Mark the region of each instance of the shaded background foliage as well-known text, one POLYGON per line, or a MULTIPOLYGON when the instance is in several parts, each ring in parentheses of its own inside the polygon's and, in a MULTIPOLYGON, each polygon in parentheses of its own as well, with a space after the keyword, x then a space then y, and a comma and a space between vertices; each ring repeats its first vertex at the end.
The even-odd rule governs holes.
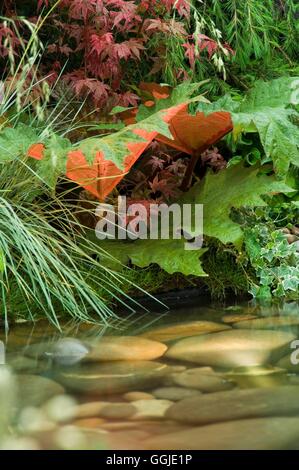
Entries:
MULTIPOLYGON (((69 89, 80 98, 89 96, 93 106, 100 108, 104 113, 115 105, 134 106, 139 100, 137 85, 141 80, 167 83, 173 86, 188 77, 194 80, 213 77, 212 82, 206 87, 212 96, 227 89, 227 83, 238 88, 247 88, 257 77, 270 78, 296 70, 296 46, 298 42, 298 7, 293 0, 267 0, 262 2, 258 0, 246 0, 241 2, 234 0, 214 0, 210 1, 166 0, 61 0, 60 4, 51 14, 40 34, 45 50, 40 60, 39 73, 53 83, 59 77, 63 78, 59 86, 69 89)), ((55 2, 54 0, 25 1, 15 0, 5 0, 2 7, 2 16, 14 18, 26 37, 24 25, 16 19, 23 16, 35 23, 39 14, 44 15, 55 2)), ((19 41, 14 30, 3 21, 0 25, 0 56, 5 70, 4 59, 10 54, 18 55, 19 41)))

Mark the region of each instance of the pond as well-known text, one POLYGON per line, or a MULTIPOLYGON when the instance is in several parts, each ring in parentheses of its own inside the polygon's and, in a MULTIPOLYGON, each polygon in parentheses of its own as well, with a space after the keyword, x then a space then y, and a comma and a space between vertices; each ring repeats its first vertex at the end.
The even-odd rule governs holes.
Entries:
POLYGON ((200 449, 299 449, 299 341, 299 307, 296 303, 264 307, 249 303, 226 305, 197 302, 193 305, 175 309, 163 314, 132 315, 128 318, 116 320, 109 328, 92 324, 64 323, 61 333, 44 321, 15 324, 7 335, 1 330, 0 339, 4 345, 0 369, 0 447, 7 449, 200 449))

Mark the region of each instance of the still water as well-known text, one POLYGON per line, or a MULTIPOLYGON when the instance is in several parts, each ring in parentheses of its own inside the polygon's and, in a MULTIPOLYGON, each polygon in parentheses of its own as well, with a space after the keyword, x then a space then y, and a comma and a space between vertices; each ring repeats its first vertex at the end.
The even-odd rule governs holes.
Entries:
POLYGON ((267 307, 249 304, 235 305, 199 304, 197 300, 197 305, 170 311, 164 314, 133 315, 129 318, 114 321, 109 328, 102 325, 65 323, 61 333, 44 321, 15 324, 6 336, 0 329, 0 338, 6 351, 0 351, 0 449, 243 449, 299 449, 299 351, 299 307, 296 303, 267 307))

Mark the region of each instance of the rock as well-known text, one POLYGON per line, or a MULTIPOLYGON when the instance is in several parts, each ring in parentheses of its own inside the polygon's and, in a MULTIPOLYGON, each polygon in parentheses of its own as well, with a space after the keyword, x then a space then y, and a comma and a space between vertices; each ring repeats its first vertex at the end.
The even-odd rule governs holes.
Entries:
POLYGON ((138 411, 133 415, 131 419, 135 420, 156 419, 160 419, 164 418, 166 412, 173 403, 172 401, 168 400, 161 400, 156 399, 152 400, 139 400, 131 403, 138 411))
POLYGON ((299 227, 295 226, 293 226, 291 230, 293 234, 297 236, 298 238, 299 236, 299 227))
POLYGON ((271 418, 250 419, 228 422, 193 428, 190 429, 150 438, 143 441, 143 449, 176 450, 270 450, 298 449, 299 431, 299 418, 291 417, 269 417, 271 418))
POLYGON ((139 428, 139 426, 140 422, 136 421, 115 421, 111 422, 105 422, 101 425, 101 429, 111 432, 120 431, 130 429, 134 429, 139 428))
POLYGON ((225 323, 232 324, 239 322, 242 322, 248 320, 252 320, 257 318, 257 316, 249 314, 226 314, 228 315, 224 315, 221 320, 225 323))
POLYGON ((174 401, 179 401, 192 396, 198 396, 202 393, 201 392, 197 390, 180 387, 164 387, 156 389, 152 392, 155 398, 162 399, 174 401))
POLYGON ((42 409, 40 409, 33 407, 25 407, 21 412, 19 416, 18 423, 18 429, 22 434, 26 435, 35 435, 41 432, 48 432, 53 431, 56 427, 56 423, 49 419, 42 409))
POLYGON ((183 339, 174 344, 167 352, 166 357, 200 364, 226 368, 232 368, 242 366, 257 365, 266 364, 272 361, 278 360, 289 348, 290 342, 294 340, 295 335, 286 332, 278 331, 264 331, 244 329, 232 330, 206 335, 183 339))
POLYGON ((230 329, 229 325, 224 325, 220 323, 217 323, 209 321, 193 321, 191 322, 181 323, 163 327, 152 330, 142 334, 141 336, 147 338, 159 341, 171 341, 180 338, 185 337, 196 336, 209 333, 230 329))
POLYGON ((101 449, 103 446, 102 439, 105 439, 107 433, 103 431, 97 429, 87 428, 86 429, 71 425, 67 425, 60 428, 56 433, 54 437, 54 442, 55 448, 66 450, 89 450, 101 449))
POLYGON ((116 361, 145 360, 153 360, 162 356, 167 351, 167 346, 159 342, 134 336, 113 337, 109 337, 101 337, 91 343, 91 349, 84 359, 85 362, 116 361))
POLYGON ((139 391, 132 391, 134 392, 129 392, 123 395, 123 397, 126 401, 130 402, 140 400, 149 400, 154 399, 154 395, 153 394, 139 391))
POLYGON ((102 425, 106 423, 106 422, 104 419, 93 417, 90 418, 78 419, 71 424, 80 428, 89 429, 94 429, 101 428, 102 430, 102 425))
POLYGON ((41 450, 38 441, 32 438, 28 437, 22 437, 18 438, 14 437, 11 437, 4 439, 4 441, 1 441, 0 448, 0 450, 11 450, 15 451, 19 450, 22 451, 27 450, 41 450))
POLYGON ((50 420, 58 423, 62 423, 67 422, 74 418, 76 414, 77 403, 72 397, 65 395, 59 396, 59 395, 52 398, 44 405, 42 409, 50 420))
POLYGON ((74 416, 76 419, 80 419, 91 418, 100 416, 100 414, 103 408, 109 404, 109 402, 102 402, 98 401, 96 402, 90 402, 78 405, 77 406, 75 411, 74 416))
POLYGON ((66 366, 70 366, 79 363, 89 352, 89 347, 85 344, 79 340, 75 338, 62 338, 57 341, 50 343, 43 342, 31 345, 26 349, 25 354, 30 357, 37 358, 46 358, 51 359, 60 364, 66 366))
POLYGON ((33 373, 37 374, 38 373, 45 372, 49 368, 47 363, 44 361, 39 361, 36 359, 29 358, 24 356, 19 353, 11 353, 7 354, 6 361, 9 366, 16 372, 33 373))
POLYGON ((69 366, 77 363, 84 359, 89 353, 89 348, 83 343, 79 340, 75 338, 62 338, 55 343, 52 349, 52 356, 55 361, 60 364, 69 366))
POLYGON ((199 425, 208 424, 216 422, 228 421, 240 419, 273 416, 299 415, 299 387, 293 386, 279 386, 281 387, 271 388, 236 390, 226 391, 208 394, 204 394, 199 397, 192 397, 174 404, 166 413, 166 417, 186 424, 199 425))
POLYGON ((297 238, 297 236, 293 234, 288 234, 290 235, 286 235, 287 240, 289 244, 291 244, 295 242, 296 242, 297 238))
POLYGON ((64 394, 64 388, 58 383, 48 378, 40 376, 27 374, 17 375, 17 381, 19 393, 18 396, 18 403, 20 407, 31 406, 39 406, 43 404, 55 396, 64 394))
POLYGON ((19 390, 16 378, 9 367, 2 365, 0 367, 0 441, 7 434, 7 430, 15 416, 15 409, 18 402, 17 398, 19 390))
POLYGON ((235 385, 232 381, 227 379, 221 375, 216 373, 210 368, 193 368, 179 374, 173 374, 172 376, 174 383, 183 387, 192 388, 206 393, 232 389, 235 385))
POLYGON ((126 429, 126 430, 110 433, 106 436, 105 445, 104 449, 123 450, 132 450, 134 451, 139 450, 143 450, 143 440, 149 437, 149 433, 142 430, 132 429, 126 429))
POLYGON ((288 383, 288 379, 285 373, 285 369, 280 368, 271 366, 254 366, 250 367, 240 367, 226 373, 225 375, 230 379, 236 382, 239 387, 244 388, 255 388, 274 387, 288 383))
POLYGON ((168 372, 167 365, 149 361, 123 361, 121 362, 112 362, 105 364, 85 364, 71 369, 63 370, 57 372, 57 380, 63 384, 67 388, 75 392, 97 395, 105 395, 115 393, 122 393, 140 388, 144 389, 153 387, 158 385, 163 378, 168 372))
POLYGON ((295 327, 299 327, 299 317, 295 316, 272 316, 268 317, 258 318, 246 321, 242 321, 242 323, 238 323, 234 324, 234 328, 250 329, 254 329, 258 330, 263 329, 267 329, 288 328, 293 326, 295 327))
POLYGON ((131 417, 136 414, 137 409, 136 408, 133 404, 125 403, 110 403, 105 405, 100 412, 100 417, 108 419, 127 419, 131 417))

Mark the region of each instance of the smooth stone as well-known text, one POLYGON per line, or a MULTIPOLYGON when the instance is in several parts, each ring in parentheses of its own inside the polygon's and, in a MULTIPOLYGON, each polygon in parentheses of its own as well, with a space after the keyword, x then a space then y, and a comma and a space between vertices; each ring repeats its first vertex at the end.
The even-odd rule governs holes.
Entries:
POLYGON ((204 424, 241 419, 271 416, 299 415, 299 387, 293 386, 281 386, 277 387, 256 389, 258 388, 241 390, 237 389, 229 391, 225 391, 214 393, 204 394, 199 397, 193 397, 186 399, 174 404, 166 413, 167 418, 194 425, 204 424))
POLYGON ((270 450, 298 449, 299 433, 299 418, 289 417, 269 417, 271 418, 249 419, 215 424, 199 427, 194 427, 190 429, 152 437, 142 442, 145 449, 174 450, 270 450))
POLYGON ((138 388, 144 389, 159 385, 160 382, 168 372, 168 366, 157 362, 145 361, 123 361, 119 362, 112 362, 104 364, 85 364, 72 369, 62 370, 57 373, 56 379, 64 385, 68 389, 75 392, 99 395, 105 395, 115 393, 122 393, 135 390, 138 388))
POLYGON ((225 375, 229 378, 235 381, 239 387, 244 388, 255 388, 274 387, 288 383, 288 379, 285 373, 285 369, 271 366, 254 366, 252 367, 240 367, 226 373, 225 375))
POLYGON ((67 395, 59 395, 52 398, 47 402, 45 404, 42 409, 50 420, 58 423, 62 423, 67 422, 74 418, 76 413, 77 402, 71 397, 67 395))
POLYGON ((232 324, 245 321, 248 320, 252 320, 257 318, 257 316, 249 314, 226 314, 228 315, 224 315, 221 320, 225 323, 232 324))
POLYGON ((144 361, 157 359, 164 355, 167 349, 167 346, 159 342, 150 340, 148 339, 134 336, 112 337, 105 336, 97 339, 97 340, 90 343, 91 349, 89 353, 84 357, 84 362, 119 361, 142 360, 144 361))
POLYGON ((123 395, 123 397, 126 401, 130 402, 140 400, 149 400, 154 399, 154 395, 153 394, 139 391, 132 391, 134 392, 129 392, 123 395))
POLYGON ((16 372, 33 373, 37 374, 38 373, 45 372, 49 367, 46 361, 39 361, 36 359, 31 358, 20 355, 20 353, 9 353, 6 357, 6 361, 9 366, 16 372))
POLYGON ((173 402, 169 400, 161 400, 156 399, 152 400, 139 400, 132 403, 137 411, 136 410, 135 414, 130 418, 134 420, 157 419, 163 419, 167 410, 168 410, 172 404, 173 406, 173 402))
POLYGON ((90 350, 88 346, 81 341, 75 338, 70 338, 62 338, 55 342, 49 343, 40 343, 34 344, 27 348, 25 354, 30 357, 37 358, 44 358, 51 359, 61 365, 66 366, 70 366, 74 365, 78 363, 88 354, 90 350))
POLYGON ((144 439, 149 437, 149 433, 142 430, 136 429, 128 429, 120 431, 111 433, 107 435, 105 442, 105 449, 114 450, 130 450, 134 451, 139 450, 143 450, 143 443, 144 439))
POLYGON ((164 399, 174 401, 179 401, 192 396, 198 396, 202 393, 201 392, 197 390, 180 387, 164 387, 156 389, 152 392, 154 396, 155 397, 159 399, 164 399))
POLYGON ((99 417, 101 412, 103 408, 109 404, 109 402, 103 402, 98 401, 96 402, 90 402, 77 405, 76 409, 74 413, 74 417, 77 419, 83 419, 88 418, 99 417))
POLYGON ((209 333, 221 331, 230 329, 230 326, 210 321, 191 321, 193 322, 182 323, 176 324, 155 329, 142 334, 141 336, 147 338, 159 341, 171 341, 180 338, 184 337, 188 337, 202 335, 209 333))
POLYGON ((260 365, 277 361, 289 348, 290 343, 295 339, 295 335, 287 332, 277 331, 266 331, 243 329, 245 330, 235 329, 223 332, 219 332, 212 334, 183 339, 174 344, 166 353, 166 357, 179 360, 217 367, 232 368, 240 366, 260 365))
POLYGON ((272 316, 268 317, 258 318, 234 324, 234 328, 240 328, 245 329, 249 328, 258 330, 265 329, 272 329, 294 327, 299 327, 299 316, 272 316))
POLYGON ((27 406, 21 412, 18 418, 18 431, 25 435, 35 435, 41 432, 51 432, 56 429, 56 423, 48 418, 46 414, 45 414, 43 410, 35 407, 27 406))
POLYGON ((179 374, 173 374, 172 376, 174 383, 183 387, 192 388, 200 391, 206 393, 215 392, 232 389, 235 385, 233 382, 222 376, 216 373, 212 370, 207 370, 207 368, 193 368, 179 374))
POLYGON ((43 404, 52 398, 57 395, 63 395, 65 391, 62 385, 51 379, 45 377, 34 375, 26 374, 22 374, 17 376, 17 381, 19 393, 18 394, 18 403, 20 407, 29 406, 39 406, 43 404))
POLYGON ((136 412, 136 407, 132 405, 134 404, 124 403, 110 403, 103 407, 99 415, 100 417, 108 419, 127 419, 133 416, 136 412))
POLYGON ((72 424, 81 428, 89 429, 100 428, 102 429, 102 425, 105 424, 106 421, 104 419, 93 417, 88 418, 76 419, 72 424))

